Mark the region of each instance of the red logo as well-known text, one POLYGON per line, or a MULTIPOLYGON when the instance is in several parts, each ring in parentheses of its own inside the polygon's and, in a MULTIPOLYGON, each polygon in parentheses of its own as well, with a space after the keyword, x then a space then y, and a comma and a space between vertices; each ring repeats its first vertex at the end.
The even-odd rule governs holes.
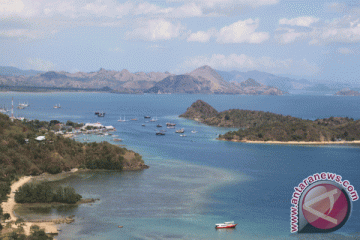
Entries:
POLYGON ((340 225, 345 223, 347 219, 349 205, 348 198, 346 197, 344 192, 337 187, 331 184, 327 184, 323 183, 315 186, 310 189, 306 194, 302 202, 302 208, 303 214, 308 223, 315 227, 319 229, 328 230, 338 227, 340 225))

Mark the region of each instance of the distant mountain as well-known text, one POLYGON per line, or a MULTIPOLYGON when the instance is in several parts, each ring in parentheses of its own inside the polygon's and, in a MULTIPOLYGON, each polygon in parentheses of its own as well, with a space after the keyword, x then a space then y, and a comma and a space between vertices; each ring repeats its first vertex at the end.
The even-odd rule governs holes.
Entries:
POLYGON ((0 75, 7 76, 34 76, 40 73, 44 73, 42 71, 30 70, 22 70, 15 67, 7 66, 0 66, 0 75))
POLYGON ((267 86, 259 83, 252 79, 249 79, 245 81, 240 83, 232 82, 231 83, 224 80, 215 70, 208 66, 203 66, 198 68, 187 74, 183 75, 170 76, 159 82, 155 84, 156 85, 145 92, 150 93, 190 93, 219 94, 242 94, 265 95, 281 95, 285 93, 276 88, 267 86))
POLYGON ((241 94, 264 95, 282 95, 284 92, 275 87, 269 87, 253 79, 246 79, 240 82, 232 81, 233 82, 225 81, 218 72, 208 66, 202 66, 186 74, 178 75, 174 75, 168 72, 163 73, 159 72, 154 72, 146 73, 142 72, 132 73, 125 69, 121 71, 107 70, 102 68, 95 72, 84 73, 86 72, 69 73, 63 71, 57 72, 55 71, 41 72, 34 76, 0 76, 0 85, 2 89, 11 90, 11 88, 15 89, 32 91, 36 88, 40 89, 73 90, 77 91, 82 90, 106 91, 107 90, 112 92, 127 93, 187 93, 192 94, 196 93, 209 94, 241 94))
POLYGON ((350 88, 347 88, 343 89, 335 93, 335 95, 344 96, 360 96, 360 92, 352 90, 348 89, 350 88))
POLYGON ((51 71, 39 74, 35 76, 0 76, 0 84, 4 86, 30 86, 35 87, 58 88, 75 89, 79 90, 84 89, 111 89, 116 92, 121 92, 132 93, 143 92, 144 89, 148 89, 154 86, 156 82, 160 81, 165 78, 171 75, 170 73, 153 72, 147 73, 140 72, 136 73, 131 73, 125 69, 121 71, 106 70, 102 68, 98 72, 83 73, 85 72, 70 73, 62 71, 58 72, 51 71))
POLYGON ((302 89, 313 84, 307 80, 303 79, 299 80, 293 79, 286 77, 277 76, 269 73, 254 70, 252 71, 243 72, 235 71, 226 72, 224 71, 217 71, 226 81, 231 82, 236 82, 240 83, 250 78, 255 80, 260 83, 265 85, 275 87, 283 91, 287 91, 295 89, 302 89))

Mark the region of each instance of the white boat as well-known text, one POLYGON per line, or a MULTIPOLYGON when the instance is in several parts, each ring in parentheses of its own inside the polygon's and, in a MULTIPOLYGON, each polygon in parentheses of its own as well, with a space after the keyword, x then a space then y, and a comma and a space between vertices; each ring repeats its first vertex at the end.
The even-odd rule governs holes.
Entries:
POLYGON ((186 137, 186 135, 184 134, 179 135, 182 137, 186 137))
POLYGON ((58 106, 57 104, 53 107, 56 108, 54 109, 61 108, 60 103, 58 106))
POLYGON ((197 133, 197 132, 194 127, 194 130, 191 131, 191 133, 197 133))
POLYGON ((126 122, 125 115, 123 120, 120 116, 120 120, 119 118, 118 122, 126 122))
POLYGON ((215 228, 219 229, 220 228, 235 228, 237 224, 234 223, 234 221, 229 221, 231 222, 227 222, 215 224, 215 228))
POLYGON ((184 133, 184 129, 183 128, 181 129, 175 130, 176 133, 184 133))

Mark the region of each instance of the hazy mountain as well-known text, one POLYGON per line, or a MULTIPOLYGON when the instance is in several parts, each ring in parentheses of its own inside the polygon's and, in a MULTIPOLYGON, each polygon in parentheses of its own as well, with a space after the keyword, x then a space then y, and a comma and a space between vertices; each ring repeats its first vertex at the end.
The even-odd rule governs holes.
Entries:
POLYGON ((303 79, 299 80, 293 79, 286 77, 277 76, 269 73, 254 70, 252 71, 243 72, 235 71, 226 72, 224 71, 217 71, 224 79, 230 82, 242 82, 250 78, 253 79, 262 84, 278 88, 283 91, 287 91, 295 89, 303 89, 312 85, 312 83, 307 80, 303 79))
POLYGON ((62 71, 60 72, 51 71, 37 74, 36 76, 0 76, 0 84, 7 86, 22 86, 45 87, 67 88, 84 89, 100 89, 109 88, 118 92, 141 92, 145 89, 148 89, 154 86, 156 82, 160 81, 170 75, 168 72, 164 73, 157 72, 145 73, 141 72, 135 73, 131 73, 125 69, 121 71, 106 70, 102 68, 98 72, 83 73, 85 72, 70 73, 62 71))
POLYGON ((22 70, 15 67, 7 66, 0 66, 0 75, 7 76, 34 76, 40 73, 42 73, 42 71, 30 70, 22 70))
POLYGON ((228 82, 223 79, 215 70, 208 66, 203 66, 198 68, 187 74, 183 75, 170 76, 159 82, 155 84, 156 85, 145 92, 152 93, 190 93, 221 94, 243 94, 264 95, 262 94, 271 95, 281 95, 284 93, 276 88, 267 86, 259 83, 252 79, 249 79, 240 83, 236 82, 228 82))
POLYGON ((87 90, 91 89, 104 91, 104 89, 115 92, 130 93, 141 93, 145 92, 152 93, 192 93, 215 94, 249 94, 258 95, 263 94, 280 95, 284 93, 277 88, 267 86, 252 79, 246 79, 242 82, 238 76, 238 81, 225 81, 217 71, 208 66, 203 66, 194 70, 187 74, 175 75, 168 73, 154 72, 146 73, 142 72, 132 73, 125 69, 121 71, 107 70, 102 68, 95 72, 84 73, 86 72, 69 73, 62 71, 58 72, 52 71, 39 73, 35 76, 0 76, 0 84, 7 89, 14 87, 47 88, 83 90, 87 90))

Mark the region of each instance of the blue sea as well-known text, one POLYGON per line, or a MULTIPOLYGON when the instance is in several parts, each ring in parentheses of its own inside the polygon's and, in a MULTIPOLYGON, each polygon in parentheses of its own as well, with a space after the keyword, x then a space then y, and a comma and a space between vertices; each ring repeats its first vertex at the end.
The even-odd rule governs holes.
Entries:
POLYGON ((22 110, 14 109, 14 117, 24 117, 28 119, 51 120, 83 122, 99 122, 105 125, 113 125, 117 130, 114 134, 124 140, 119 143, 112 141, 112 136, 78 136, 77 141, 108 141, 114 144, 120 144, 141 154, 145 162, 150 168, 142 171, 126 172, 116 172, 106 171, 77 173, 63 180, 59 184, 72 186, 85 198, 101 198, 96 203, 83 205, 69 209, 58 209, 51 212, 52 217, 75 215, 75 223, 59 226, 60 232, 56 239, 232 239, 326 239, 331 238, 360 239, 360 201, 354 201, 350 218, 342 228, 333 233, 325 235, 303 235, 290 233, 290 214, 291 200, 294 189, 303 179, 315 173, 330 172, 338 174, 349 181, 360 194, 360 147, 352 145, 333 145, 319 146, 254 144, 219 141, 215 139, 220 134, 233 129, 228 129, 206 126, 190 120, 179 118, 193 102, 200 99, 208 103, 219 111, 234 109, 260 110, 314 120, 334 116, 349 117, 360 120, 360 98, 313 95, 258 96, 218 95, 125 95, 102 93, 0 93, 0 106, 6 105, 10 109, 12 96, 16 105, 20 102, 28 102, 30 106, 22 110), (226 221, 235 221, 238 225, 234 230, 215 230, 214 225, 226 221), (166 122, 175 122, 177 128, 184 128, 186 137, 180 137, 174 130, 165 128, 166 122), (157 124, 161 124, 166 131, 164 136, 156 136, 157 124), (158 118, 157 122, 145 122, 144 115, 158 118), (117 122, 118 118, 127 119, 138 118, 138 121, 117 122), (96 117, 95 111, 107 112, 104 118, 96 117), (57 104, 61 104, 61 108, 57 109, 52 108, 57 104), (194 129, 198 133, 190 133, 194 129))

